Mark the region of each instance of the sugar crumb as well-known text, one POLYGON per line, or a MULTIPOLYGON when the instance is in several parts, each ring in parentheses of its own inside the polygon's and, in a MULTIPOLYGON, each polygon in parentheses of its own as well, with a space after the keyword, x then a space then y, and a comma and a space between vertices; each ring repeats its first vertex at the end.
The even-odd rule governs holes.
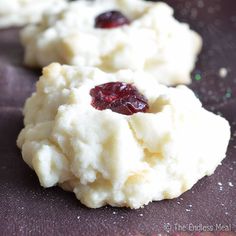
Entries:
POLYGON ((219 72, 219 76, 222 78, 225 78, 228 74, 228 70, 225 68, 220 68, 219 72))

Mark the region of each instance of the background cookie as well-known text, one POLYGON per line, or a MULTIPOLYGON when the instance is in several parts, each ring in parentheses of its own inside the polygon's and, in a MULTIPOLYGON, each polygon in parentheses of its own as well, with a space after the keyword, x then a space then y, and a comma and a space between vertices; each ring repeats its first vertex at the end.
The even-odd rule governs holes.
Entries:
POLYGON ((36 23, 40 21, 44 12, 50 9, 51 12, 57 11, 59 9, 63 6, 64 6, 66 1, 64 0, 0 0, 0 28, 4 28, 16 26, 23 26, 30 23, 36 23))
POLYGON ((201 48, 202 44, 200 36, 189 28, 186 23, 179 23, 173 16, 173 9, 166 4, 161 2, 157 3, 140 0, 108 0, 85 1, 81 0, 70 4, 57 14, 49 11, 39 25, 32 25, 23 30, 22 35, 22 42, 25 48, 25 62, 28 66, 37 67, 47 66, 51 62, 59 62, 63 64, 95 66, 107 71, 116 71, 122 69, 140 69, 154 75, 161 83, 169 85, 184 83, 190 83, 190 74, 195 64, 196 58, 201 48), (115 10, 120 12, 111 12, 115 10))

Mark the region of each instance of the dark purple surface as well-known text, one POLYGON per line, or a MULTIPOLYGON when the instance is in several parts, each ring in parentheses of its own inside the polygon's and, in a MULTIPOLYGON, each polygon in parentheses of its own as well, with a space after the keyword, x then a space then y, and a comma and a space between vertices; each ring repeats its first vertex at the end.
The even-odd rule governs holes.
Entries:
POLYGON ((232 128, 232 136, 226 158, 211 177, 206 177, 198 182, 191 190, 185 193, 179 199, 151 203, 143 209, 137 210, 132 210, 121 208, 104 207, 100 209, 89 209, 81 205, 72 193, 65 192, 57 187, 46 189, 41 188, 35 175, 22 160, 21 155, 15 144, 15 140, 22 126, 21 108, 26 97, 28 97, 34 89, 39 73, 22 66, 23 51, 18 40, 18 31, 14 29, 0 30, 0 164, 0 235, 103 235, 157 235, 157 233, 165 232, 165 226, 171 226, 172 232, 176 231, 175 224, 185 226, 191 224, 197 226, 215 226, 219 224, 231 227, 232 231, 236 230, 236 145, 236 54, 236 0, 195 0, 191 1, 177 0, 168 1, 176 10, 177 19, 191 23, 192 28, 200 32, 204 39, 204 49, 193 75, 193 79, 197 73, 202 74, 202 80, 193 82, 191 86, 207 108, 215 112, 219 112, 230 121, 232 128), (220 78, 218 72, 221 67, 226 67, 229 71, 227 78, 220 78))

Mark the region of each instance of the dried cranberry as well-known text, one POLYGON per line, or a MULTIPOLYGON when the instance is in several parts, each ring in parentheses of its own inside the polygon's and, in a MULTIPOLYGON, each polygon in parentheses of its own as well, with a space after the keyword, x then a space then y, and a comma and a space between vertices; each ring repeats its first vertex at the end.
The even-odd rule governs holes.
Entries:
POLYGON ((106 12, 101 14, 96 17, 95 22, 95 27, 98 28, 103 28, 107 29, 119 27, 130 23, 129 19, 122 14, 121 12, 117 11, 108 11, 106 12))
POLYGON ((147 99, 141 94, 139 92, 136 87, 130 84, 119 82, 111 82, 104 84, 100 85, 90 90, 90 94, 92 97, 92 106, 99 110, 110 109, 115 112, 126 115, 131 115, 138 112, 146 112, 149 108, 147 99))

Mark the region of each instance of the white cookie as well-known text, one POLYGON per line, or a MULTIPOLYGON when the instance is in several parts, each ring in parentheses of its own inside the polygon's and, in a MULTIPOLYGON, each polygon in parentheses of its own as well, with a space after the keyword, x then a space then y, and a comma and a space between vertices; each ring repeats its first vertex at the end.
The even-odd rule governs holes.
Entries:
POLYGON ((182 83, 187 84, 191 82, 190 73, 194 67, 197 55, 201 49, 202 43, 201 37, 196 33, 191 30, 187 24, 178 22, 173 16, 173 9, 166 4, 161 2, 157 3, 140 0, 101 0, 89 1, 82 0, 68 4, 59 14, 48 13, 39 25, 31 25, 24 29, 22 33, 22 42, 25 48, 25 63, 31 67, 45 66, 53 62, 59 62, 63 64, 86 66, 95 66, 109 72, 124 69, 143 70, 148 73, 153 74, 162 84, 171 85, 182 83), (100 14, 114 9, 120 11, 131 20, 131 24, 112 29, 105 29, 95 28, 95 18, 100 14))
POLYGON ((65 4, 66 0, 0 0, 0 28, 5 28, 13 26, 23 26, 30 23, 36 23, 40 21, 44 12, 50 9, 51 12, 57 11, 57 10, 62 8, 65 4))
POLYGON ((63 66, 56 64, 52 64, 43 70, 43 75, 37 84, 37 91, 27 101, 24 109, 25 121, 25 127, 20 133, 17 143, 22 150, 23 158, 28 165, 35 170, 43 187, 50 187, 58 184, 67 190, 74 192, 79 200, 88 207, 96 208, 108 204, 115 206, 124 206, 134 208, 138 208, 152 201, 175 198, 190 188, 200 179, 206 175, 211 175, 224 157, 230 136, 230 128, 228 122, 223 118, 205 110, 192 91, 186 87, 168 88, 158 83, 146 73, 123 70, 113 74, 108 74, 94 68, 63 66), (147 113, 137 113, 129 116, 106 110, 98 110, 91 105, 90 90, 99 84, 120 81, 133 84, 147 99, 150 107, 147 113))

